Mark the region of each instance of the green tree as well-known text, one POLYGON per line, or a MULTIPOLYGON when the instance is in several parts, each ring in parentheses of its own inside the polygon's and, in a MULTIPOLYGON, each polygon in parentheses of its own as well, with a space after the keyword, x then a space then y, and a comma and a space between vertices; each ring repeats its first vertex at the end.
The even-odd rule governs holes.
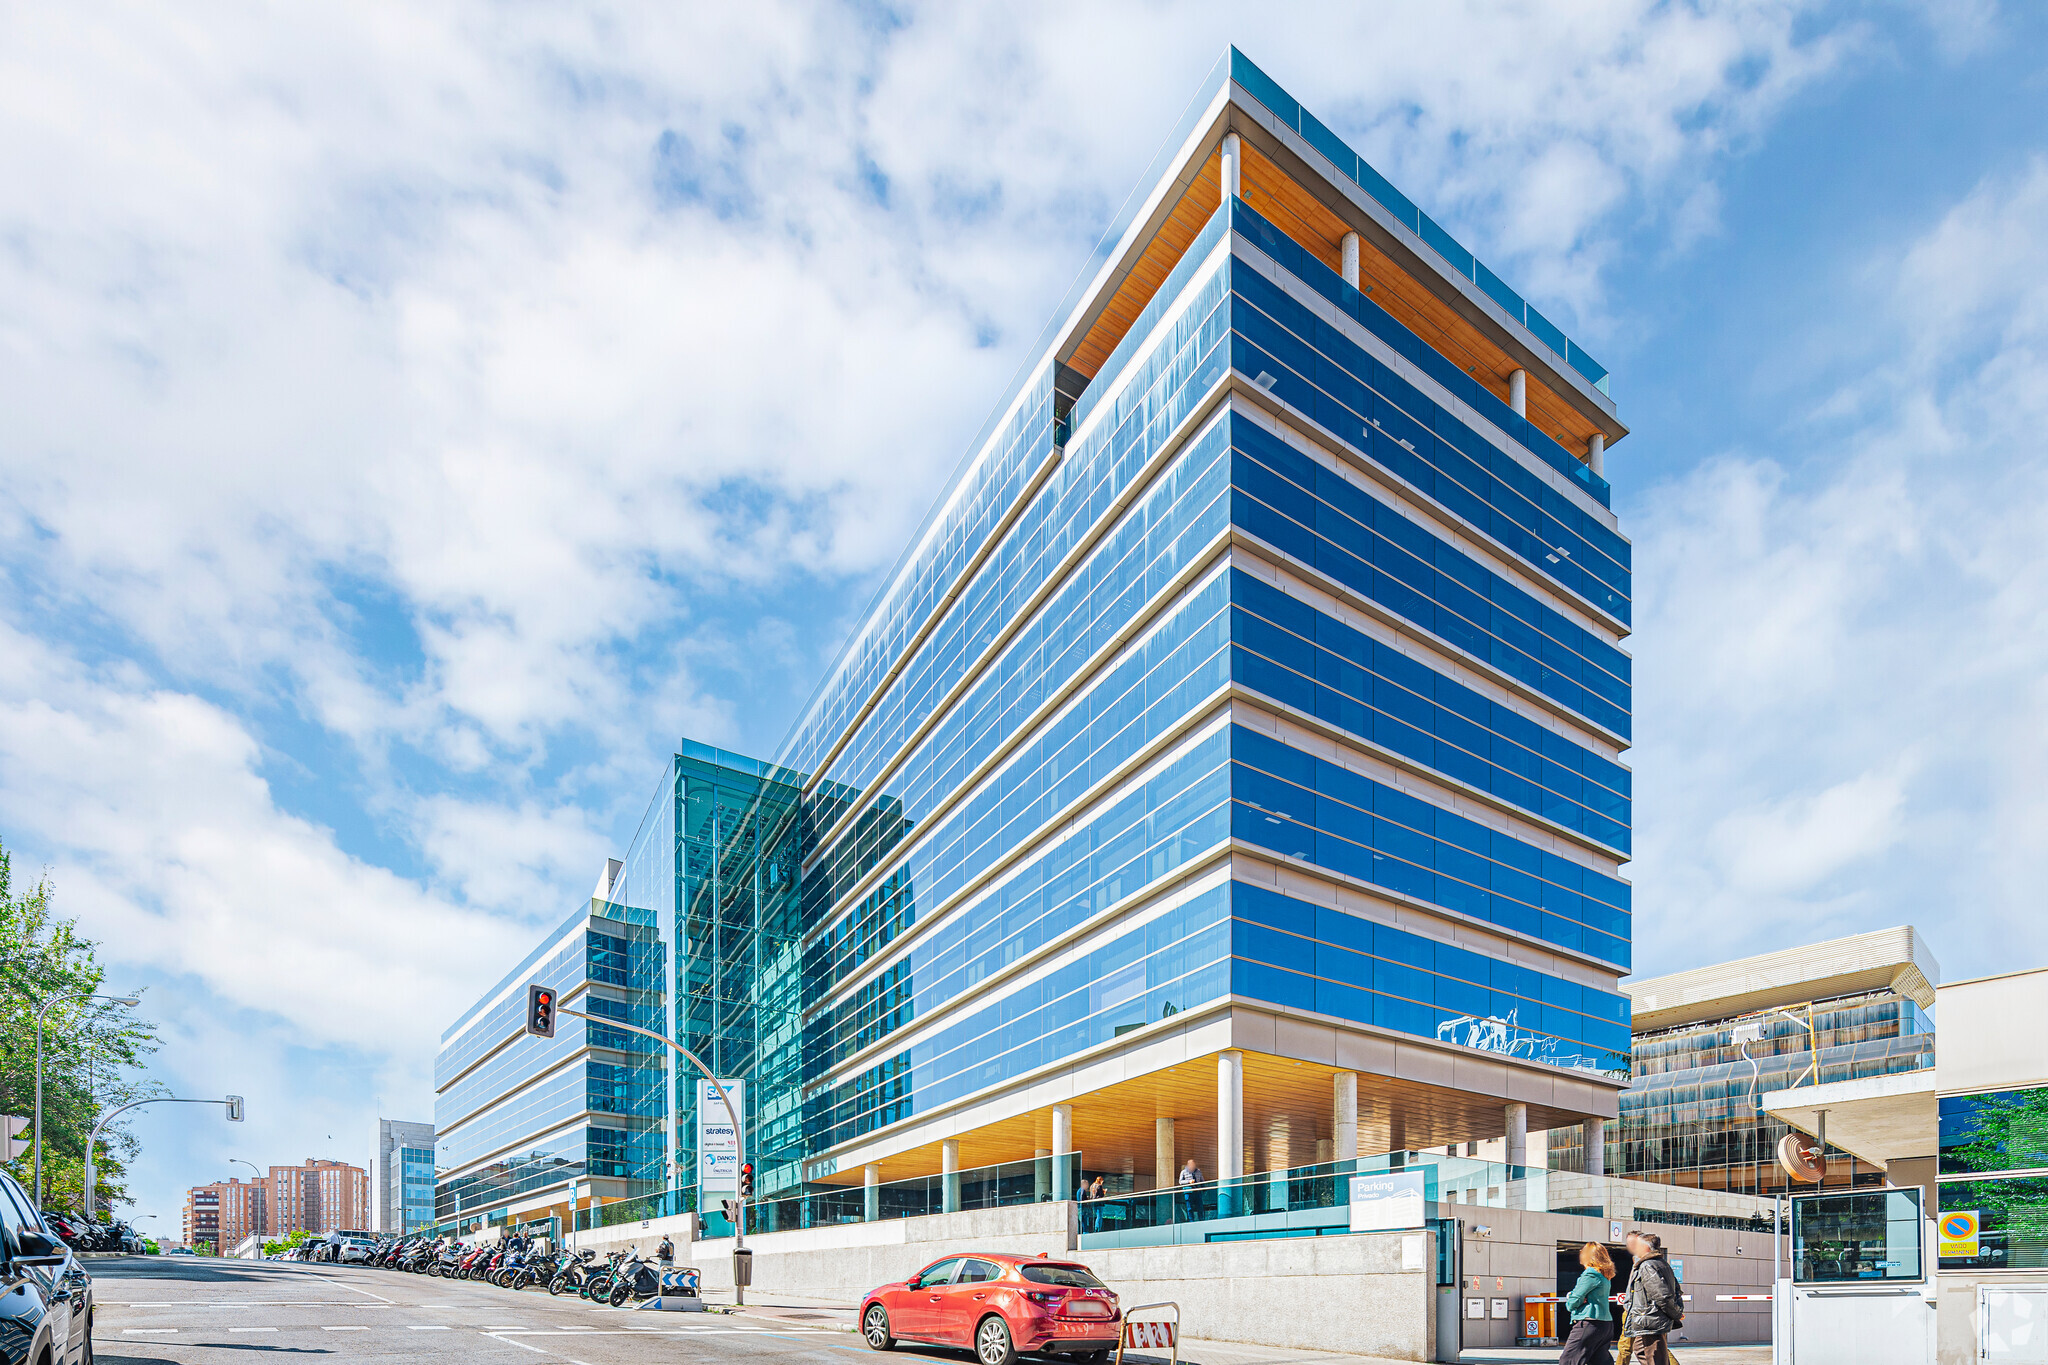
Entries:
MULTIPOLYGON (((50 1007, 43 1027, 43 1112, 45 1205, 56 1208, 82 1209, 85 1144, 96 1117, 129 1101, 166 1093, 141 1072, 146 1059, 158 1046, 154 1026, 127 1009, 94 1000, 68 1000, 50 1007)), ((27 1118, 34 1112, 37 1008, 64 997, 106 992, 95 944, 78 933, 77 923, 54 910, 54 888, 46 874, 18 894, 14 888, 10 856, 0 845, 0 1005, 0 1112, 27 1118)), ((124 1185, 127 1163, 138 1149, 134 1136, 119 1122, 103 1136, 95 1171, 100 1210, 129 1200, 124 1185)), ((5 1164, 7 1172, 32 1189, 33 1150, 5 1164)))
POLYGON ((2048 1166, 2048 1087, 1972 1096, 1970 1115, 1971 1129, 1969 1139, 1946 1150, 1944 1169, 1987 1172, 2048 1166))

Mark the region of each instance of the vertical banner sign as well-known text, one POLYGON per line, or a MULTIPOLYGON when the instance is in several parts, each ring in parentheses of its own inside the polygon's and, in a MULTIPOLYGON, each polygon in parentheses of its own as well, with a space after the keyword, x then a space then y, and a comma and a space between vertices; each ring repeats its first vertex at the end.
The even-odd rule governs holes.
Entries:
MULTIPOLYGON (((705 1197, 736 1195, 738 1187, 739 1139, 725 1105, 710 1080, 700 1078, 698 1082, 697 1129, 699 1208, 709 1207, 705 1197)), ((744 1115, 742 1080, 722 1080, 735 1110, 744 1115)))

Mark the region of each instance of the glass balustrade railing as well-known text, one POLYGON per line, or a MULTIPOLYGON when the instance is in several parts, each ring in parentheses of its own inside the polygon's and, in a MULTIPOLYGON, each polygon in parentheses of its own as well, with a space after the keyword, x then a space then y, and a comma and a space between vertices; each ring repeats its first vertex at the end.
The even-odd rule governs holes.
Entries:
MULTIPOLYGON (((795 1195, 754 1200, 747 1208, 747 1233, 753 1234, 1019 1205, 1072 1197, 1081 1184, 1082 1155, 1077 1152, 906 1179, 872 1185, 811 1185, 795 1195)), ((576 1213, 576 1228, 580 1231, 633 1224, 693 1211, 700 1212, 699 1237, 706 1240, 732 1235, 732 1227, 722 1210, 723 1197, 714 1197, 709 1207, 700 1208, 695 1186, 609 1203, 576 1213)))

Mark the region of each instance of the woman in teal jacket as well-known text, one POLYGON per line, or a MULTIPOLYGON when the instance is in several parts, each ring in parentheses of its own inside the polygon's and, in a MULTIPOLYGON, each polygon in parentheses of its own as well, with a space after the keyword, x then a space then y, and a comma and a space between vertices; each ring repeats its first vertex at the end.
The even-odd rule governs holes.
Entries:
POLYGON ((1609 1301, 1615 1266, 1605 1247, 1597 1242, 1587 1242, 1578 1255, 1583 1272, 1564 1300, 1573 1320, 1558 1365, 1615 1365, 1610 1348, 1612 1336, 1612 1315, 1609 1301))

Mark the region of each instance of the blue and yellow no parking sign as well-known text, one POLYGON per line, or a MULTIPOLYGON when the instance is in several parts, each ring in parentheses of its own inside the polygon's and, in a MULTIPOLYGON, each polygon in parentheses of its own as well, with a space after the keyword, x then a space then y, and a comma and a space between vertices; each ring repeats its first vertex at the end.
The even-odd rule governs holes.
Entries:
POLYGON ((1978 1211, 1945 1211, 1940 1215, 1938 1253, 1942 1258, 1956 1258, 1975 1257, 1979 1254, 1980 1240, 1980 1224, 1978 1211))

